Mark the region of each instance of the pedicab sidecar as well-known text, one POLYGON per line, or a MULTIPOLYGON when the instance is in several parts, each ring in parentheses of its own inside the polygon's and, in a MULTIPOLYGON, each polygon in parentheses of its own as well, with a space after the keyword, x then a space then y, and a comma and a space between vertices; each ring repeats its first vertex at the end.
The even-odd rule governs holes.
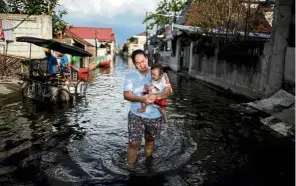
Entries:
MULTIPOLYGON (((22 64, 27 67, 27 72, 21 74, 24 83, 22 87, 22 96, 25 98, 30 98, 38 101, 61 102, 70 102, 79 97, 85 96, 87 85, 88 75, 89 71, 86 72, 83 77, 80 77, 78 70, 73 68, 61 69, 56 73, 50 75, 49 70, 48 60, 46 57, 39 59, 31 59, 23 60, 22 64)), ((91 58, 92 54, 82 49, 52 40, 43 39, 31 37, 17 37, 15 41, 21 42, 25 42, 34 44, 38 46, 66 54, 69 54, 73 56, 86 57, 91 58)))

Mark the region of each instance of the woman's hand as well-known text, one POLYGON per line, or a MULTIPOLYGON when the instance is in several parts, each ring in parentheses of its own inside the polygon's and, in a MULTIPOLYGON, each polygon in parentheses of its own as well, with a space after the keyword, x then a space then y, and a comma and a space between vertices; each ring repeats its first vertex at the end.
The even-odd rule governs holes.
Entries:
POLYGON ((165 78, 166 84, 170 84, 169 79, 167 73, 163 73, 163 74, 165 78))
POLYGON ((155 100, 156 99, 155 96, 147 94, 143 96, 142 97, 142 101, 140 101, 146 104, 152 104, 155 100))
POLYGON ((154 95, 149 95, 148 99, 151 101, 152 101, 152 103, 157 99, 157 95, 152 94, 154 95))

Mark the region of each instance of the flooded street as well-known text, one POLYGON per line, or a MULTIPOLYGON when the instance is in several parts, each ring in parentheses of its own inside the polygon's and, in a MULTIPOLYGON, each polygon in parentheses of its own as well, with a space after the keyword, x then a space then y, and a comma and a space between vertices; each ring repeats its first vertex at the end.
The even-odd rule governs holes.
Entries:
POLYGON ((0 185, 100 185, 164 185, 168 186, 199 185, 234 185, 243 186, 282 185, 286 186, 294 185, 295 173, 294 169, 295 161, 294 143, 276 138, 266 132, 255 120, 244 120, 229 109, 229 105, 246 101, 215 88, 211 88, 195 81, 180 76, 170 71, 169 76, 175 93, 169 98, 167 110, 169 121, 169 125, 163 128, 163 132, 156 144, 156 152, 151 169, 147 170, 144 165, 143 147, 141 149, 137 167, 137 175, 130 176, 126 164, 128 134, 127 133, 127 117, 130 103, 124 100, 122 94, 125 75, 134 68, 132 62, 118 57, 110 68, 96 71, 96 75, 90 85, 85 99, 76 101, 73 105, 63 108, 33 104, 27 101, 23 103, 20 98, 5 106, 0 114, 0 185))

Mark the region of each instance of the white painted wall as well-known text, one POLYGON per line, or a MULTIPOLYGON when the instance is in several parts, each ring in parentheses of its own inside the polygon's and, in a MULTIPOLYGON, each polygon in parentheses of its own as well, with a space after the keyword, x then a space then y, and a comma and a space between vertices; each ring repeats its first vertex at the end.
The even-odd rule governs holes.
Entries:
POLYGON ((110 46, 112 47, 110 47, 111 51, 111 56, 113 59, 114 54, 115 50, 114 52, 115 48, 115 42, 113 41, 110 46))
POLYGON ((130 44, 128 50, 128 54, 131 55, 133 51, 139 49, 144 50, 146 41, 146 36, 134 36, 132 37, 138 38, 138 44, 130 44))
MULTIPOLYGON (((83 39, 85 40, 94 46, 95 46, 95 39, 83 39)), ((99 47, 99 43, 97 43, 98 45, 99 47)))
POLYGON ((138 44, 141 45, 145 45, 146 41, 146 36, 133 36, 137 38, 138 38, 138 44))
MULTIPOLYGON (((18 25, 21 21, 23 21, 13 32, 13 40, 17 37, 24 36, 28 36, 41 38, 46 39, 52 39, 52 20, 51 16, 45 15, 33 15, 28 18, 27 19, 27 15, 17 14, 0 14, 0 19, 5 20, 11 21, 14 26, 18 25)), ((8 54, 13 55, 19 56, 28 57, 30 56, 30 44, 22 42, 17 42, 15 41, 15 42, 8 44, 8 54)), ((45 56, 43 48, 32 44, 31 50, 31 58, 41 58, 45 56)), ((3 50, 6 46, 6 42, 4 42, 0 41, 0 53, 3 53, 3 50)))
MULTIPOLYGON (((107 52, 107 50, 105 49, 98 48, 97 51, 97 55, 100 56, 106 56, 107 52)), ((115 43, 113 40, 111 44, 110 42, 111 55, 114 56, 114 53, 115 43)), ((90 43, 94 46, 95 46, 95 39, 85 39, 86 41, 90 43)), ((101 43, 99 41, 97 44, 97 47, 99 47, 101 43)))
POLYGON ((108 51, 104 48, 98 48, 97 51, 97 56, 106 56, 107 52, 108 51))

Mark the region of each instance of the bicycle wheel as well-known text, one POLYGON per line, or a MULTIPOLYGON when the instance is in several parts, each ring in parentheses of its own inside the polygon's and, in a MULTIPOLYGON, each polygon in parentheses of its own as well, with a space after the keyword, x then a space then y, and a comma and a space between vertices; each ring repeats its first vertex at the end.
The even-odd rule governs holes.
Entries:
POLYGON ((70 93, 66 90, 62 88, 60 88, 54 92, 51 98, 51 102, 54 103, 61 103, 70 102, 71 100, 71 98, 70 93))
POLYGON ((80 81, 76 86, 76 90, 75 91, 77 96, 85 96, 87 88, 87 83, 84 81, 80 81))

